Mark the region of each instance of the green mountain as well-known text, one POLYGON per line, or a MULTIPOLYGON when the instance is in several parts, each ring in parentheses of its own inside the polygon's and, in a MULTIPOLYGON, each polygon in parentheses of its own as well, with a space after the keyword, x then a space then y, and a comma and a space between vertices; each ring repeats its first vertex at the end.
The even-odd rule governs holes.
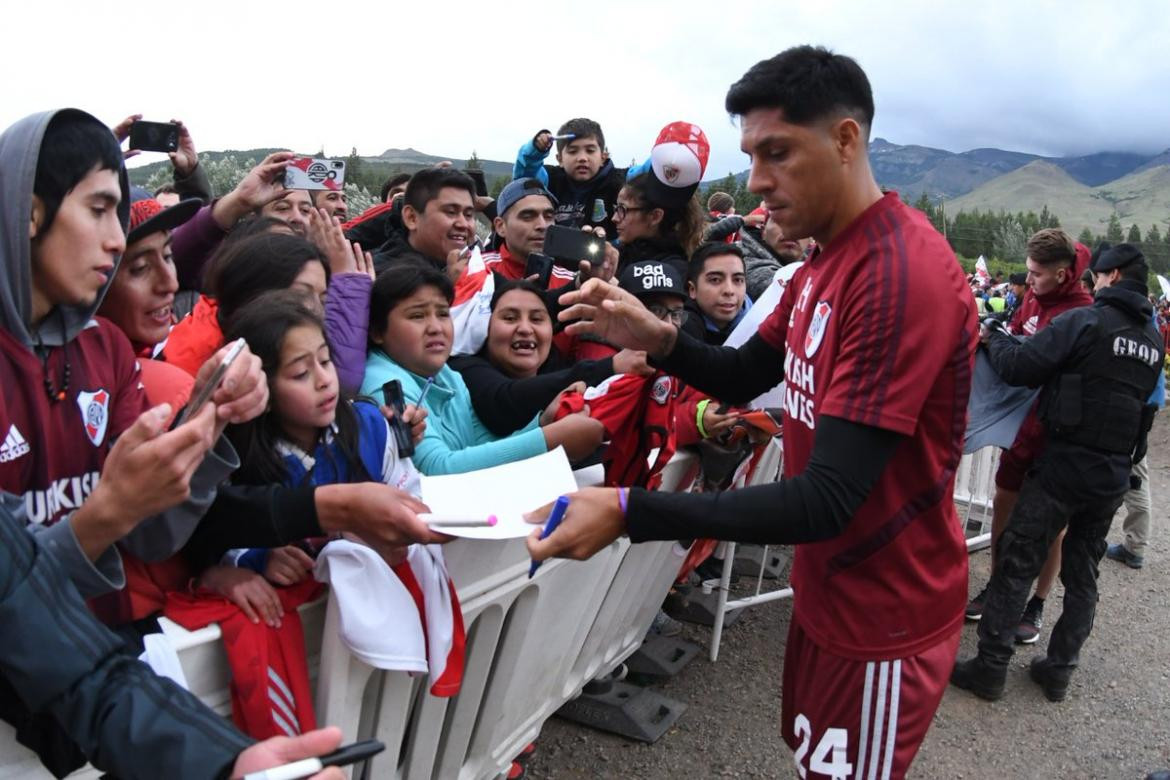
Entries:
POLYGON ((1170 163, 1148 167, 1107 183, 1092 187, 1077 181, 1063 168, 1043 160, 1038 160, 984 183, 969 193, 946 201, 947 213, 979 211, 1038 212, 1045 206, 1060 219, 1062 226, 1074 236, 1087 226, 1096 235, 1104 234, 1111 217, 1115 212, 1124 226, 1136 223, 1143 232, 1156 223, 1163 232, 1170 221, 1170 163))

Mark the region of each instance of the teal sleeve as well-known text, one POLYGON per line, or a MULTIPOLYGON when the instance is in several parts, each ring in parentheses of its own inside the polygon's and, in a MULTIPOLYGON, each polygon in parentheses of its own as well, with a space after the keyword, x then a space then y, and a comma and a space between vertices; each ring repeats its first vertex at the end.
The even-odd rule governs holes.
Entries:
POLYGON ((549 181, 549 175, 542 164, 549 152, 542 152, 536 148, 533 140, 529 140, 525 145, 520 148, 513 170, 513 180, 528 177, 537 177, 547 188, 549 181))
POLYGON ((464 473, 533 457, 545 453, 547 448, 542 429, 538 427, 513 434, 504 438, 472 445, 461 449, 452 449, 441 437, 438 431, 428 427, 422 441, 416 446, 412 461, 421 473, 429 475, 464 473))

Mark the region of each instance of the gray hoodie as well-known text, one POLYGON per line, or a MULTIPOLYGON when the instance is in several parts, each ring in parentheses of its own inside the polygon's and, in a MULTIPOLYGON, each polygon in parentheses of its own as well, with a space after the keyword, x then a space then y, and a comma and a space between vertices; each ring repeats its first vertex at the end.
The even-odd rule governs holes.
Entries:
MULTIPOLYGON (((31 115, 8 128, 0 137, 0 261, 5 275, 0 279, 0 325, 28 349, 60 347, 73 341, 93 318, 113 280, 113 273, 92 304, 85 306, 59 306, 32 331, 31 258, 29 223, 37 162, 46 128, 57 114, 65 114, 80 122, 101 122, 76 108, 31 115)), ((238 457, 222 436, 191 478, 191 497, 184 503, 140 523, 133 532, 122 540, 121 546, 145 561, 158 561, 173 555, 186 541, 215 496, 216 487, 238 466, 238 457)), ((29 525, 43 546, 52 551, 83 595, 90 596, 123 587, 124 576, 118 551, 110 548, 92 564, 84 554, 72 529, 72 514, 51 526, 29 525)), ((122 196, 117 212, 124 229, 129 223, 129 186, 124 167, 119 173, 122 196)), ((3 382, 26 382, 40 385, 42 376, 28 377, 5 377, 3 382)), ((25 501, 16 502, 6 495, 0 499, 23 515, 25 501)), ((67 442, 29 442, 41 446, 69 446, 67 442)), ((43 435, 42 431, 29 429, 25 436, 43 435)))

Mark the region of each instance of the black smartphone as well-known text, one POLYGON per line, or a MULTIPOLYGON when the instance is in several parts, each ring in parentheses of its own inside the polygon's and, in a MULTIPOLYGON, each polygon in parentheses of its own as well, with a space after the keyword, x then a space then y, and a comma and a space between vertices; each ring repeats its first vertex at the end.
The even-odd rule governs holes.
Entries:
POLYGON ((541 253, 533 252, 528 255, 524 273, 525 279, 534 275, 538 276, 536 283, 543 289, 548 289, 553 265, 553 259, 547 255, 541 253))
POLYGON ((462 171, 474 181, 477 196, 488 196, 488 192, 485 175, 484 171, 479 169, 465 169, 462 171))
POLYGON ((388 421, 392 433, 394 437, 399 457, 405 458, 413 455, 413 442, 410 427, 403 419, 405 408, 405 401, 399 380, 391 380, 383 384, 382 388, 386 405, 394 412, 394 418, 388 421))
POLYGON ((561 266, 575 271, 581 261, 586 260, 594 264, 600 262, 604 256, 604 241, 592 233, 579 229, 554 225, 547 228, 544 244, 544 254, 551 256, 561 266))
POLYGON ((130 127, 129 144, 129 149, 134 150, 162 152, 174 152, 178 149, 179 134, 178 125, 171 123, 163 123, 138 120, 130 127))

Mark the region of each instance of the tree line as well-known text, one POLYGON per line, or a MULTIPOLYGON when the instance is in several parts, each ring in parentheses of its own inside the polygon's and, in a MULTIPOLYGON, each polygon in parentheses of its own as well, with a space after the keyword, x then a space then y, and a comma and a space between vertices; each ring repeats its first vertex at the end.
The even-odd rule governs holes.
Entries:
MULTIPOLYGON (((943 205, 934 202, 924 193, 914 202, 903 196, 904 202, 923 212, 939 232, 944 234, 955 253, 961 257, 974 258, 981 255, 1013 265, 1024 263, 1027 239, 1040 229, 1061 227, 1061 220, 1044 203, 1039 213, 1031 210, 1012 213, 1004 211, 963 211, 948 213, 943 205)), ((1156 223, 1144 231, 1135 223, 1126 229, 1115 212, 1111 217, 1104 233, 1095 234, 1086 226, 1075 239, 1091 248, 1104 241, 1114 244, 1125 242, 1137 245, 1146 256, 1152 271, 1162 274, 1170 274, 1170 228, 1164 233, 1156 223)), ((736 213, 745 214, 761 205, 759 196, 749 192, 741 181, 729 173, 726 177, 710 184, 701 191, 702 203, 715 191, 727 192, 735 200, 736 213)))

